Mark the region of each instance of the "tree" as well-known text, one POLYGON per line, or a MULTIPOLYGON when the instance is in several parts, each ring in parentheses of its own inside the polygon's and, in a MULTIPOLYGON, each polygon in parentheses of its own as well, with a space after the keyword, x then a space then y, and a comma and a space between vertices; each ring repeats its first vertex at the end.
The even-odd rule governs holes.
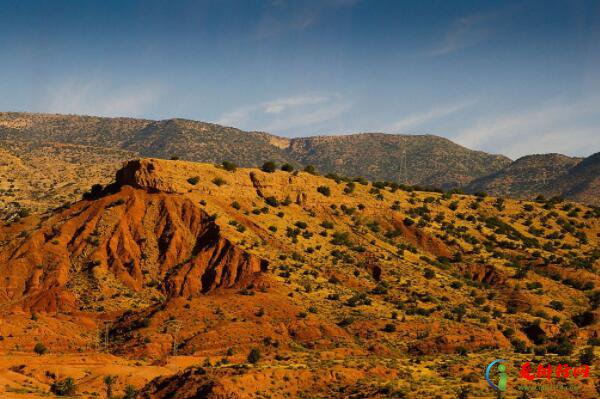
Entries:
POLYGON ((424 271, 424 277, 428 279, 431 279, 435 277, 435 272, 430 268, 426 268, 424 271))
POLYGON ((287 163, 286 163, 281 166, 281 170, 287 172, 291 172, 295 169, 294 168, 291 164, 287 163))
POLYGON ((212 181, 212 183, 220 187, 221 186, 225 184, 226 184, 226 182, 223 178, 219 177, 215 177, 212 181))
POLYGON ((123 398, 124 399, 135 399, 137 396, 137 392, 136 388, 132 385, 127 385, 125 389, 125 394, 123 398))
POLYGON ((270 197, 265 198, 265 202, 269 205, 273 207, 277 207, 279 206, 279 202, 276 197, 272 196, 268 196, 270 197))
POLYGON ((233 172, 236 171, 237 167, 238 166, 234 163, 228 161, 224 161, 223 160, 222 165, 225 170, 233 172))
POLYGON ((108 399, 112 399, 113 395, 113 391, 112 391, 114 383, 116 382, 116 376, 115 376, 108 375, 104 377, 104 383, 106 390, 107 397, 108 399))
POLYGON ((255 364, 259 361, 261 356, 260 352, 258 348, 252 348, 248 355, 248 357, 247 359, 249 363, 255 364))
POLYGON ((312 165, 308 165, 304 168, 304 172, 306 172, 312 174, 316 174, 316 171, 314 166, 312 165))
POLYGON ((76 392, 76 386, 73 378, 69 377, 63 380, 53 382, 50 388, 51 392, 58 396, 73 396, 76 392))
POLYGON ((276 166, 275 162, 272 161, 268 161, 264 163, 261 169, 264 172, 271 173, 275 172, 276 168, 276 166))
POLYGON ((323 195, 328 197, 331 195, 331 191, 329 187, 327 186, 319 186, 317 189, 317 191, 323 195))
POLYGON ((580 361, 581 364, 590 365, 592 364, 595 358, 594 349, 591 345, 590 347, 585 348, 581 353, 579 357, 580 361))
POLYGON ((41 342, 37 342, 34 347, 34 352, 39 355, 42 355, 48 352, 48 350, 46 346, 42 343, 41 342))

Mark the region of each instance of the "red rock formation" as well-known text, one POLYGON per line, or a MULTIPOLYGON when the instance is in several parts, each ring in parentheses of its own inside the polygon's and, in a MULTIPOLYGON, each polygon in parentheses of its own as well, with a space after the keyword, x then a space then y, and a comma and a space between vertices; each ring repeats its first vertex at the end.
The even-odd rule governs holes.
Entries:
MULTIPOLYGON (((145 190, 124 186, 115 193, 95 200, 82 201, 44 221, 23 239, 12 241, 10 245, 0 250, 0 272, 7 287, 12 287, 11 296, 4 301, 4 305, 17 304, 26 309, 41 311, 71 310, 76 306, 77 295, 71 288, 76 277, 84 276, 92 287, 107 283, 98 278, 101 274, 113 276, 117 283, 136 291, 144 290, 152 280, 160 282, 159 287, 167 296, 194 296, 220 288, 241 286, 250 283, 256 275, 268 267, 265 261, 238 248, 220 234, 220 229, 210 216, 189 200, 179 195, 162 193, 150 193, 145 190)), ((120 182, 125 182, 128 169, 123 169, 120 182)))

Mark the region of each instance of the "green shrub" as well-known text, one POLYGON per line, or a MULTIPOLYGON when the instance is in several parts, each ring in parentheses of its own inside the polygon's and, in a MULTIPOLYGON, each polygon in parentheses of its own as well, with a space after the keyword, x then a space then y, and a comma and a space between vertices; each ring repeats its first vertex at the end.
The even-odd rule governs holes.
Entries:
POLYGON ((237 165, 231 162, 227 161, 223 161, 222 165, 225 170, 233 172, 236 171, 237 167, 237 165))
POLYGON ((304 168, 304 172, 306 172, 314 175, 316 172, 315 167, 312 165, 308 165, 304 168))
POLYGON ((334 225, 332 222, 328 221, 324 221, 319 225, 322 227, 326 229, 331 229, 335 226, 334 225))
POLYGON ((252 348, 248 355, 247 359, 249 363, 254 364, 258 363, 259 359, 260 361, 261 356, 260 352, 258 348, 252 348))
POLYGON ((215 177, 212 181, 212 183, 218 186, 221 186, 227 183, 223 178, 219 177, 215 177))
POLYGON ((56 381, 52 383, 51 388, 50 387, 51 392, 58 396, 71 396, 75 395, 76 391, 76 386, 73 378, 71 376, 60 381, 56 381))
POLYGON ((435 273, 432 269, 428 268, 427 267, 424 271, 424 277, 428 279, 433 279, 435 277, 435 273))
POLYGON ((48 352, 48 350, 46 346, 42 343, 41 342, 37 342, 34 347, 34 352, 39 355, 43 355, 48 352))
POLYGON ((295 226, 301 229, 306 229, 307 227, 307 223, 303 221, 297 221, 295 224, 295 226))
POLYGON ((268 161, 264 163, 261 169, 264 172, 271 173, 275 172, 276 168, 276 166, 275 162, 272 161, 268 161))
POLYGON ((317 189, 318 192, 325 196, 329 197, 331 194, 330 188, 327 186, 319 186, 317 189))
POLYGON ((294 168, 291 164, 287 163, 286 163, 281 166, 281 170, 287 172, 291 172, 295 169, 294 168))
POLYGON ((136 399, 138 394, 136 388, 132 385, 127 385, 125 388, 125 393, 123 399, 136 399))
POLYGON ((266 198, 265 197, 265 202, 269 205, 273 207, 278 207, 279 205, 279 203, 275 196, 270 196, 266 198))
POLYGON ((187 181, 187 182, 192 185, 196 185, 200 180, 201 179, 197 176, 186 179, 188 180, 187 181))

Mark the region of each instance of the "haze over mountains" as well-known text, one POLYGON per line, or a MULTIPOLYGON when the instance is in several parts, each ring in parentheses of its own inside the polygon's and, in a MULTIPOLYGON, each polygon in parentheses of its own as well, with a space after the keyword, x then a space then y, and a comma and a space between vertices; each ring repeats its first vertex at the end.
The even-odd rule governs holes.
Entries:
POLYGON ((137 157, 177 158, 192 161, 217 163, 228 160, 242 166, 257 166, 268 160, 300 167, 311 164, 322 174, 333 173, 344 176, 390 181, 406 184, 447 189, 461 188, 468 192, 484 191, 492 195, 531 199, 539 194, 564 197, 598 206, 600 195, 599 155, 595 154, 584 160, 556 154, 526 156, 513 162, 507 157, 468 149, 444 138, 432 135, 397 135, 378 133, 365 133, 340 136, 316 136, 290 139, 262 132, 250 132, 209 123, 180 119, 155 121, 129 118, 108 118, 88 116, 19 113, 0 113, 0 149, 5 155, 0 169, 15 169, 19 172, 11 176, 12 182, 0 182, 0 190, 8 190, 13 200, 24 199, 35 210, 77 199, 89 186, 89 180, 106 184, 123 161, 137 157))

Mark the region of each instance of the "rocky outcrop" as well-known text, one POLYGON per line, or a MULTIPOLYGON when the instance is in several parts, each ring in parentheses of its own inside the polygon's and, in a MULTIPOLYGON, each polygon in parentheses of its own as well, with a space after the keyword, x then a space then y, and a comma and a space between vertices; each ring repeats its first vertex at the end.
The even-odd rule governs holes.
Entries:
POLYGON ((111 284, 139 292, 154 285, 168 297, 200 295, 220 288, 238 287, 251 282, 256 275, 267 268, 267 262, 237 247, 222 235, 219 227, 209 215, 188 199, 178 195, 159 192, 154 193, 124 185, 116 193, 89 201, 82 201, 44 221, 22 239, 12 241, 10 245, 0 250, 0 272, 4 277, 4 282, 11 290, 4 303, 18 304, 24 308, 39 311, 71 310, 75 307, 78 297, 75 287, 82 286, 102 291, 111 284))
POLYGON ((168 399, 172 398, 187 399, 205 398, 206 399, 235 399, 240 397, 238 395, 228 391, 223 384, 219 382, 216 378, 208 374, 205 369, 194 367, 185 370, 172 376, 164 377, 158 377, 147 384, 140 393, 140 397, 144 399, 168 399))

